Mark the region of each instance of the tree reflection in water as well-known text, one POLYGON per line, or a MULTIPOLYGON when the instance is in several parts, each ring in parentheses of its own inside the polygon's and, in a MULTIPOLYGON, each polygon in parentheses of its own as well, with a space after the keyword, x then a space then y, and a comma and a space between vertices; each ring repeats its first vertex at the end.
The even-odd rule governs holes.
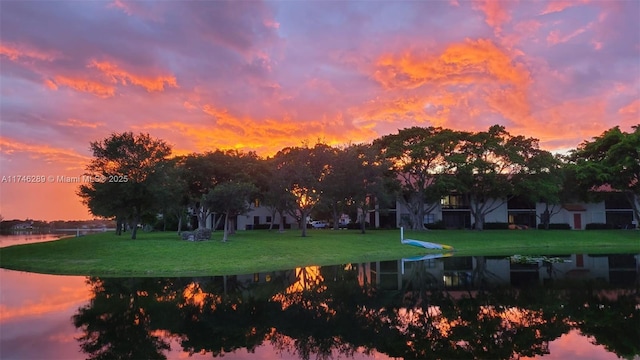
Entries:
POLYGON ((73 317, 73 323, 85 333, 79 339, 82 350, 92 359, 142 358, 163 360, 172 338, 177 339, 183 351, 190 353, 211 353, 215 358, 244 348, 251 352, 267 342, 278 352, 296 353, 301 359, 329 359, 338 354, 349 357, 357 352, 368 354, 376 352, 407 359, 468 358, 508 359, 549 353, 548 343, 575 328, 592 337, 593 341, 622 357, 640 356, 640 314, 638 284, 627 290, 606 290, 607 284, 591 281, 578 284, 555 281, 552 286, 490 287, 492 274, 486 270, 484 258, 474 260, 479 264, 466 285, 453 290, 447 288, 419 262, 410 268, 397 288, 384 290, 375 285, 375 273, 380 270, 379 264, 352 264, 344 266, 310 267, 245 277, 239 276, 158 279, 146 278, 126 279, 88 278, 94 298, 73 317))

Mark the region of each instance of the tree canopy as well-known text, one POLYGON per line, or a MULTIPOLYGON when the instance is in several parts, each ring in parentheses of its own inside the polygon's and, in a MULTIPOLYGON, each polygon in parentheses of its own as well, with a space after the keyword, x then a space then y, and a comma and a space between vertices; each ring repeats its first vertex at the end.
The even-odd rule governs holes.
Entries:
POLYGON ((633 132, 622 132, 618 126, 612 128, 595 137, 590 141, 585 141, 571 152, 571 157, 579 184, 584 188, 597 191, 607 189, 597 189, 597 187, 607 186, 616 191, 623 192, 635 213, 636 219, 640 219, 640 204, 638 203, 640 195, 640 124, 632 126, 633 132))
POLYGON ((157 175, 160 164, 164 163, 171 154, 171 148, 164 140, 155 139, 146 134, 134 135, 131 131, 119 134, 113 134, 101 141, 91 142, 90 147, 94 157, 87 167, 87 176, 94 181, 81 185, 78 194, 94 215, 105 217, 116 217, 119 231, 123 222, 128 222, 132 230, 132 239, 136 238, 137 228, 144 216, 153 215, 157 211, 159 201, 158 197, 161 178, 157 175))
POLYGON ((255 153, 232 150, 218 150, 170 158, 172 148, 163 141, 144 134, 135 135, 129 132, 114 134, 90 145, 94 158, 87 167, 87 176, 108 181, 95 181, 81 186, 78 193, 93 215, 118 219, 119 226, 127 221, 134 232, 145 217, 152 219, 158 214, 174 216, 179 224, 188 209, 193 227, 215 226, 224 217, 228 235, 233 232, 235 218, 249 210, 249 204, 259 203, 271 209, 273 216, 280 214, 279 230, 283 231, 285 213, 298 221, 302 237, 306 236, 307 220, 312 216, 325 220, 331 218, 336 227, 342 213, 355 214, 363 232, 369 212, 387 201, 398 201, 409 213, 409 224, 415 229, 424 229, 427 214, 442 207, 443 196, 453 194, 467 205, 476 229, 483 229, 486 216, 517 195, 532 203, 546 203, 545 211, 538 215, 544 225, 567 202, 588 199, 588 195, 603 190, 624 194, 635 212, 635 219, 640 218, 640 124, 629 133, 615 127, 582 144, 567 156, 554 155, 540 148, 537 139, 509 133, 504 126, 494 125, 485 131, 469 132, 433 127, 412 127, 379 138, 370 143, 334 147, 323 143, 284 148, 272 157, 262 158, 255 153))

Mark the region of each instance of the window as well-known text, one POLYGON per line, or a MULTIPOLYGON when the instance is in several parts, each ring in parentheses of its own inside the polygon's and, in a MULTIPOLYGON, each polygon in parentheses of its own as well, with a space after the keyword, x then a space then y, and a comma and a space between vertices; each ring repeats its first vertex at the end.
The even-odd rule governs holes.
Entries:
POLYGON ((259 225, 260 223, 260 216, 254 216, 253 223, 255 225, 259 225))
POLYGON ((270 216, 266 216, 266 223, 268 224, 272 223, 272 217, 270 216))
POLYGON ((431 224, 435 223, 435 214, 430 213, 425 215, 424 216, 423 223, 426 224, 431 224))
POLYGON ((444 196, 441 200, 441 205, 443 209, 464 209, 469 208, 469 204, 467 203, 465 198, 461 195, 446 195, 448 196, 444 196))

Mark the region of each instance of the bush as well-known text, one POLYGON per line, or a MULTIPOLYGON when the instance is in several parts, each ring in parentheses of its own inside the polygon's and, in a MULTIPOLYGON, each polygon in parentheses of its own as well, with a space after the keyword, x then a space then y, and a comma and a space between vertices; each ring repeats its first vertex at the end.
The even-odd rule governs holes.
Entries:
MULTIPOLYGON (((567 223, 550 223, 549 226, 549 230, 571 230, 571 226, 567 223)), ((545 228, 544 224, 538 224, 538 229, 544 230, 545 228)))
POLYGON ((588 223, 590 224, 586 224, 585 229, 588 230, 608 230, 615 229, 615 227, 613 224, 599 223, 588 223))
POLYGON ((509 223, 497 222, 486 222, 484 225, 484 229, 487 230, 508 230, 509 228, 509 223))
POLYGON ((428 224, 424 224, 425 228, 431 230, 445 230, 446 228, 443 221, 441 220, 440 220, 433 223, 428 224))

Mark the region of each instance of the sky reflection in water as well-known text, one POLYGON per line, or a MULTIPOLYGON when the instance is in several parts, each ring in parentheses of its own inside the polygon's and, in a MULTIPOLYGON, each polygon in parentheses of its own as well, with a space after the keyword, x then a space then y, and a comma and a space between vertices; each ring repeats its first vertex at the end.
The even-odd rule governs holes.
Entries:
POLYGON ((508 259, 483 257, 430 259, 417 262, 393 261, 325 267, 310 267, 287 271, 226 277, 109 279, 46 275, 0 270, 0 358, 5 359, 86 359, 109 347, 112 355, 127 348, 114 334, 124 334, 124 338, 153 345, 150 355, 172 359, 187 358, 189 350, 195 351, 191 358, 211 358, 213 350, 235 359, 297 359, 330 354, 337 358, 387 359, 391 356, 417 356, 427 349, 435 357, 479 354, 478 350, 442 349, 443 345, 491 338, 493 333, 510 334, 523 349, 508 344, 496 345, 490 357, 507 357, 515 351, 523 358, 535 358, 525 347, 537 348, 548 359, 584 358, 599 359, 618 359, 611 347, 638 353, 631 343, 638 334, 633 332, 633 319, 624 320, 631 307, 632 316, 638 316, 638 255, 604 256, 573 255, 566 258, 571 262, 556 264, 511 264, 508 259), (105 342, 103 349, 92 353, 82 352, 80 337, 89 333, 87 329, 95 330, 89 338, 105 342), (541 288, 547 299, 537 298, 531 288, 532 283, 563 285, 541 288), (598 311, 614 319, 615 324, 591 324, 600 317, 598 311), (548 340, 522 340, 532 328, 548 340), (525 286, 494 289, 495 282, 525 286), (326 343, 332 339, 344 349, 342 353, 326 343), (415 326, 416 340, 403 330, 415 326), (581 335, 582 330, 595 332, 601 338, 581 335), (158 350, 159 344, 170 345, 171 351, 158 350), (601 299, 599 286, 610 290, 601 299), (579 278, 580 287, 565 280, 579 278), (594 289, 590 294, 583 289, 587 283, 594 289), (610 349, 594 344, 605 342, 610 349), (608 333, 617 339, 603 338, 608 333), (547 325, 552 321, 558 322, 558 326, 547 325), (122 326, 115 331, 108 326, 122 326))

